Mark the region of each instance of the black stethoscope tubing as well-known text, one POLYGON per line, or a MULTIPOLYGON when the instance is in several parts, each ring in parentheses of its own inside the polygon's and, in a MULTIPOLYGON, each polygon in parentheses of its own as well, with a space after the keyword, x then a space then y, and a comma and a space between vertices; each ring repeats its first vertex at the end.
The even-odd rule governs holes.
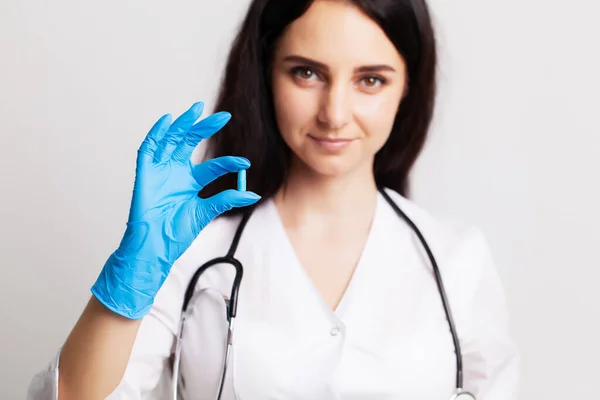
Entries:
MULTIPOLYGON (((243 267, 240 261, 234 257, 236 251, 244 229, 253 211, 254 207, 249 207, 247 211, 243 214, 242 218, 238 226, 229 249, 225 256, 215 258, 206 262, 196 270, 191 279, 186 290, 183 303, 182 311, 184 315, 193 296, 197 282, 204 271, 213 266, 219 264, 231 264, 235 269, 235 276, 227 308, 227 320, 231 323, 232 319, 236 317, 238 297, 239 290, 243 274, 243 267)), ((434 273, 437 286, 442 302, 446 318, 452 335, 453 343, 455 349, 456 367, 456 378, 455 383, 458 391, 462 390, 463 384, 463 370, 461 349, 459 339, 443 282, 436 260, 428 244, 420 231, 413 221, 407 216, 389 196, 383 188, 378 189, 385 199, 394 210, 396 214, 406 221, 418 237, 428 256, 434 273)), ((222 379, 221 384, 220 393, 222 391, 223 381, 222 379)))

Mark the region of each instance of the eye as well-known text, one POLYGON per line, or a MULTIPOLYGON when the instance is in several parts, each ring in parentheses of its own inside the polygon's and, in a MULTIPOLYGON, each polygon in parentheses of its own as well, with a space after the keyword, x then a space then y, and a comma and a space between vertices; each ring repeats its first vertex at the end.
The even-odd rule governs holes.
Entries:
POLYGON ((309 80, 312 78, 317 76, 316 72, 315 72, 309 68, 305 67, 296 67, 292 69, 292 74, 297 77, 303 80, 309 80))
POLYGON ((386 79, 376 76, 369 76, 367 77, 366 77, 361 80, 366 87, 370 89, 379 87, 386 83, 386 79))

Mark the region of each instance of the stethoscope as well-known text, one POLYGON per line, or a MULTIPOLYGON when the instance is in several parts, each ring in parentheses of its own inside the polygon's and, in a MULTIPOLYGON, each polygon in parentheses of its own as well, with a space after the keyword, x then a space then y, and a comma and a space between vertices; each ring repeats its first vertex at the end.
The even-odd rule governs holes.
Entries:
MULTIPOLYGON (((240 261, 233 257, 244 229, 252 213, 253 208, 251 206, 243 216, 236 231, 230 247, 226 255, 208 261, 197 269, 187 287, 183 303, 181 320, 178 333, 173 366, 172 385, 173 400, 178 400, 179 365, 181 356, 183 328, 187 317, 188 306, 194 293, 196 285, 202 273, 212 266, 219 264, 229 264, 235 268, 235 276, 230 296, 226 303, 227 333, 225 354, 219 386, 219 390, 216 399, 220 400, 222 393, 231 351, 237 307, 238 294, 243 274, 243 267, 240 261)), ((476 400, 474 395, 463 389, 463 376, 462 355, 459 340, 440 273, 435 258, 423 236, 411 219, 404 213, 381 187, 380 192, 399 217, 406 221, 416 234, 426 251, 435 275, 436 282, 453 339, 456 357, 456 388, 449 400, 476 400)))

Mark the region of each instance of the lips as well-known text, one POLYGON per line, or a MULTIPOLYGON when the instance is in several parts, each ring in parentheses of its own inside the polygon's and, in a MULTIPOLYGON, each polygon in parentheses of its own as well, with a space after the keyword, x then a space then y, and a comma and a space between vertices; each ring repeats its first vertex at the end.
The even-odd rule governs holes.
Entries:
POLYGON ((335 139, 327 138, 319 138, 310 136, 314 139, 314 140, 333 143, 347 142, 353 140, 351 139, 347 139, 339 138, 335 139))
POLYGON ((312 135, 308 135, 311 139, 322 142, 328 142, 332 143, 347 142, 351 141, 354 139, 346 138, 339 138, 321 137, 317 137, 312 135))
POLYGON ((348 146, 352 143, 354 139, 340 138, 321 138, 309 135, 310 139, 312 139, 315 143, 328 152, 337 152, 342 150, 348 146))

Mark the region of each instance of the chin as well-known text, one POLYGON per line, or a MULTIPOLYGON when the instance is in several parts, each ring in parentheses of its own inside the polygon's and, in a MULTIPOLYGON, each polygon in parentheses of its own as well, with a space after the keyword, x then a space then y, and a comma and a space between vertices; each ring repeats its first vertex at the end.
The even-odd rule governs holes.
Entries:
POLYGON ((317 155, 310 155, 304 159, 303 162, 308 168, 316 174, 324 177, 333 178, 346 176, 359 169, 362 164, 359 160, 354 159, 353 157, 340 155, 335 156, 327 155, 329 156, 317 155))

